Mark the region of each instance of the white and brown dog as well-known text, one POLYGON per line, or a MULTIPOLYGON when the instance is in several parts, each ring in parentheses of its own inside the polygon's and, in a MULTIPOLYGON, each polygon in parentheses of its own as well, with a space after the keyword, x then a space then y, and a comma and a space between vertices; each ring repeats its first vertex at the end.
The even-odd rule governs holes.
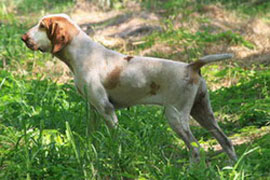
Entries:
POLYGON ((110 50, 99 44, 92 41, 66 14, 56 14, 43 17, 40 22, 21 37, 29 49, 38 50, 51 53, 67 64, 70 69, 74 74, 75 84, 80 94, 86 98, 103 116, 110 127, 116 127, 118 120, 115 113, 115 109, 128 107, 139 104, 153 104, 165 106, 165 114, 172 128, 183 140, 192 153, 192 160, 199 160, 199 144, 190 131, 189 120, 190 114, 201 125, 212 133, 232 160, 236 160, 237 156, 231 142, 219 127, 214 117, 209 98, 205 81, 200 75, 199 71, 202 66, 211 62, 231 58, 232 54, 222 54, 206 56, 190 64, 164 59, 147 57, 129 56, 110 50), (197 145, 193 145, 194 141, 197 145))

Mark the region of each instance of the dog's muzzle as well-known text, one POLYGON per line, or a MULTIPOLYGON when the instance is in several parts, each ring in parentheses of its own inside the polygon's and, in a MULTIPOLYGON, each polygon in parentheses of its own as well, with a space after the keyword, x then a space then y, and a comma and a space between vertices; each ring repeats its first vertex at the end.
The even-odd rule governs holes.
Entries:
POLYGON ((32 42, 27 33, 23 35, 22 34, 21 40, 25 43, 28 48, 35 51, 36 50, 41 49, 39 48, 38 48, 36 44, 32 42))

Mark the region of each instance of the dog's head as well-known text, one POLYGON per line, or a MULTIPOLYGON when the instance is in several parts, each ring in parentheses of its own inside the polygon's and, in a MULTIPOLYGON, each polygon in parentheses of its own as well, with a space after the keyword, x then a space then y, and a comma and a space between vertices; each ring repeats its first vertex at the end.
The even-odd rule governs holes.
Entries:
POLYGON ((36 26, 32 27, 28 32, 23 35, 21 39, 24 41, 28 48, 29 48, 34 51, 39 50, 43 52, 50 52, 54 54, 60 51, 69 44, 74 37, 79 33, 79 29, 71 20, 68 15, 62 14, 54 14, 56 15, 51 15, 43 17, 36 26))

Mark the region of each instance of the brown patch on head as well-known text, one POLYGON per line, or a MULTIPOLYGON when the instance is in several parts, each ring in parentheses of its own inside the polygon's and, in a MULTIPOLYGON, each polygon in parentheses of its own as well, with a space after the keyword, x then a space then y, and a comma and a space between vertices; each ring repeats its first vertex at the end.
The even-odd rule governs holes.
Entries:
POLYGON ((79 33, 79 31, 69 20, 64 17, 59 16, 55 16, 53 17, 47 17, 43 19, 42 20, 40 23, 40 27, 39 25, 40 30, 45 29, 48 37, 51 40, 53 48, 52 49, 52 53, 56 53, 63 49, 73 38, 75 36, 79 33))
POLYGON ((158 90, 160 89, 160 85, 156 84, 155 82, 151 82, 150 87, 150 94, 152 95, 156 95, 158 90))
POLYGON ((116 66, 107 76, 104 83, 104 87, 107 89, 114 89, 119 83, 120 79, 120 75, 122 71, 122 67, 118 66, 116 66))
POLYGON ((129 62, 132 58, 135 58, 132 56, 127 56, 123 59, 126 60, 129 62))

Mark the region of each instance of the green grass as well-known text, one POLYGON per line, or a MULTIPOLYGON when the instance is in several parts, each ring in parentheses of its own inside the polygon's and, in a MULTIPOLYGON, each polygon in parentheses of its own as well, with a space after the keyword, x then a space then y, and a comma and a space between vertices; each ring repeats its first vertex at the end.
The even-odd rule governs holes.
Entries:
MULTIPOLYGON (((109 130, 105 125, 104 120, 77 94, 72 81, 60 85, 49 78, 44 78, 44 72, 33 73, 34 68, 38 66, 42 67, 47 61, 51 60, 51 56, 28 50, 20 40, 20 35, 36 22, 29 18, 25 18, 27 14, 32 13, 38 16, 50 12, 66 12, 74 2, 50 1, 41 0, 32 7, 33 1, 29 0, 22 1, 5 1, 0 8, 1 25, 0 32, 0 179, 146 179, 269 179, 270 138, 269 134, 270 100, 270 76, 268 67, 260 66, 254 66, 244 69, 237 63, 211 65, 203 68, 202 73, 207 80, 210 87, 219 84, 225 80, 234 80, 231 86, 218 88, 210 91, 212 105, 221 127, 232 139, 250 137, 251 140, 235 147, 240 160, 235 165, 231 165, 224 153, 216 154, 211 148, 216 142, 207 131, 197 126, 192 126, 192 131, 201 144, 209 145, 210 149, 206 152, 202 150, 202 160, 200 164, 190 165, 189 160, 189 154, 184 144, 171 129, 165 119, 163 108, 155 106, 138 106, 116 112, 120 122, 118 130, 109 130), (17 4, 14 11, 8 11, 7 8, 13 3, 17 4)), ((190 61, 202 55, 206 45, 213 43, 221 43, 239 45, 249 48, 256 48, 237 33, 229 31, 213 34, 207 31, 192 33, 187 29, 173 29, 171 22, 165 14, 166 30, 161 33, 154 33, 145 39, 147 43, 133 47, 138 53, 156 43, 163 43, 173 48, 182 46, 185 50, 182 55, 188 55, 190 61)), ((175 12, 187 1, 170 1, 164 8, 171 9, 175 12)), ((178 54, 165 54, 154 52, 155 56, 177 59, 178 54)))
MULTIPOLYGON (((234 86, 226 88, 221 88, 211 94, 216 98, 212 102, 215 111, 224 112, 228 114, 237 114, 238 120, 239 125, 243 126, 254 125, 259 126, 263 126, 269 124, 270 120, 269 108, 270 100, 270 89, 269 91, 270 83, 270 76, 269 69, 265 68, 266 69, 258 71, 250 70, 252 71, 246 70, 245 71, 240 68, 235 68, 232 73, 239 73, 241 77, 237 84, 234 86)), ((229 71, 226 67, 223 71, 229 71)), ((221 70, 219 73, 223 73, 221 70)))
MULTIPOLYGON (((201 178, 208 177, 212 178, 234 176, 242 173, 246 176, 254 177, 269 176, 262 165, 257 165, 255 175, 252 167, 270 156, 269 146, 267 142, 268 134, 250 145, 244 145, 235 148, 240 156, 244 151, 258 147, 254 152, 246 156, 236 169, 221 169, 229 165, 226 161, 227 157, 223 154, 211 158, 211 153, 202 156, 208 160, 203 162, 197 167, 189 168, 188 153, 185 149, 183 142, 179 140, 169 127, 163 116, 163 109, 158 107, 140 106, 117 112, 120 123, 119 129, 115 131, 109 131, 99 117, 97 130, 92 132, 88 117, 96 117, 93 111, 88 111, 85 101, 78 96, 71 84, 61 85, 53 83, 49 80, 26 80, 22 77, 15 76, 2 70, 0 78, 1 85, 0 108, 1 119, 0 133, 0 164, 1 170, 0 177, 4 179, 14 179, 30 177, 34 179, 47 179, 92 178, 100 179, 109 178, 121 179, 121 177, 131 178, 164 179, 201 178)), ((207 138, 200 142, 205 143, 209 139, 209 134, 202 134, 202 128, 193 128, 194 133, 199 139, 203 135, 207 138)), ((227 126, 225 131, 234 131, 234 128, 227 126)), ((222 95, 212 97, 215 106, 215 101, 222 95)), ((240 106, 237 104, 229 104, 230 107, 240 106)), ((235 132, 240 133, 241 127, 235 132)), ((248 124, 243 126, 247 128, 248 124)))
POLYGON ((75 4, 75 0, 67 0, 63 1, 59 0, 40 0, 36 1, 32 0, 20 0, 16 1, 0 0, 1 4, 1 15, 3 15, 3 13, 11 15, 26 15, 30 13, 47 13, 45 12, 55 13, 60 12, 67 11, 75 4), (8 9, 12 9, 12 12, 8 12, 11 11, 8 9))

